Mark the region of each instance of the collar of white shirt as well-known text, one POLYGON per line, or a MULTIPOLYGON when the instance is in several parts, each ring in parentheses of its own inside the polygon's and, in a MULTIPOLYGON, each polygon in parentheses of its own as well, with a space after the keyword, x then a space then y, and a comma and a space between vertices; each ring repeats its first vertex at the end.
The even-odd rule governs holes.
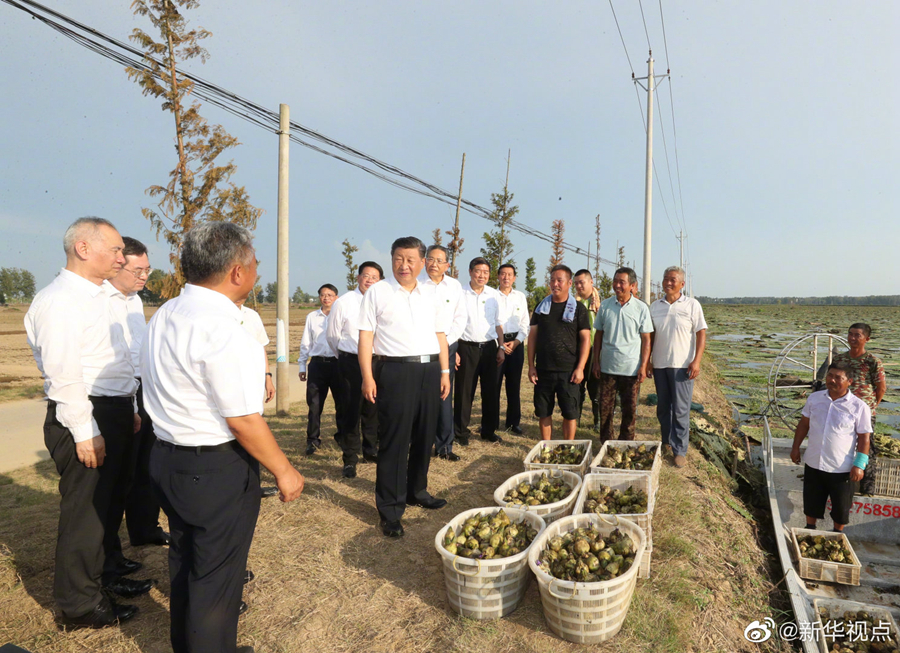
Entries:
POLYGON ((669 305, 675 304, 676 303, 683 302, 687 300, 687 296, 683 293, 681 293, 678 299, 675 300, 675 302, 669 303, 665 296, 663 296, 657 301, 663 302, 669 305))
POLYGON ((241 309, 232 301, 222 293, 208 288, 192 284, 186 284, 181 294, 191 301, 199 301, 208 304, 225 313, 239 323, 241 322, 241 309))
POLYGON ((400 285, 399 281, 392 275, 385 280, 391 285, 393 291, 402 290, 411 294, 412 292, 421 293, 424 285, 418 277, 416 280, 416 285, 412 291, 408 291, 400 285))
POLYGON ((91 297, 95 297, 103 291, 102 283, 101 285, 96 284, 85 278, 65 268, 63 268, 60 273, 60 277, 66 282, 74 285, 80 290, 89 293, 91 297))

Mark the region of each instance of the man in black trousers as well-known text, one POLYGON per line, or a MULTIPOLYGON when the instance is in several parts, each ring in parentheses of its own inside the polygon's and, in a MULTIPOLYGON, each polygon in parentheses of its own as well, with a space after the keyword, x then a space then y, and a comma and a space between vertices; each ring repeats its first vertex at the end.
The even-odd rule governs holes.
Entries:
POLYGON ((404 531, 400 520, 408 504, 435 510, 446 505, 446 500, 433 497, 427 491, 427 476, 441 402, 450 392, 447 333, 450 318, 449 311, 441 308, 434 287, 426 285, 418 279, 425 265, 425 246, 417 237, 398 238, 392 245, 392 278, 377 283, 367 291, 359 317, 359 362, 363 378, 362 391, 366 401, 374 403, 377 397, 379 446, 376 482, 376 502, 383 534, 388 537, 401 537, 404 531))
POLYGON ((504 362, 499 366, 497 392, 501 394, 504 379, 506 384, 507 410, 506 415, 505 430, 517 435, 524 433, 520 427, 521 415, 521 403, 520 396, 521 380, 524 363, 524 343, 530 331, 528 305, 527 298, 524 293, 513 288, 516 278, 516 267, 510 263, 504 263, 498 267, 498 299, 500 310, 500 320, 503 326, 503 346, 505 357, 504 362))
POLYGON ((141 423, 133 401, 137 383, 124 332, 111 318, 110 298, 102 286, 104 281, 115 276, 125 263, 122 239, 111 223, 98 217, 79 218, 67 230, 63 239, 67 260, 65 268, 34 299, 25 317, 27 338, 45 382, 44 387, 48 400, 43 438, 60 475, 59 490, 61 498, 53 593, 66 626, 100 628, 133 618, 138 608, 116 603, 110 592, 129 598, 148 592, 153 583, 123 578, 141 568, 142 564, 123 558, 117 532, 132 475, 130 466, 133 442, 141 423))
POLYGON ((169 550, 171 642, 174 653, 212 652, 221 653, 252 653, 252 646, 236 647, 237 627, 247 560, 260 506, 259 464, 263 464, 275 477, 282 502, 294 500, 302 493, 304 479, 285 457, 263 418, 265 363, 261 344, 241 325, 241 312, 237 304, 245 300, 257 280, 257 261, 248 230, 228 222, 200 222, 185 235, 180 264, 187 283, 181 294, 160 307, 150 322, 141 355, 146 407, 153 421, 157 440, 151 455, 151 478, 169 522, 172 541, 169 550))
POLYGON ((455 440, 465 447, 469 444, 469 425, 476 386, 480 380, 482 405, 481 439, 491 442, 500 442, 501 438, 495 433, 499 426, 499 413, 498 368, 505 360, 504 336, 500 313, 498 291, 487 286, 490 277, 491 267, 488 261, 481 257, 475 257, 469 264, 470 283, 463 287, 463 298, 467 314, 467 324, 459 340, 458 353, 460 361, 457 373, 454 401, 454 416, 455 440))

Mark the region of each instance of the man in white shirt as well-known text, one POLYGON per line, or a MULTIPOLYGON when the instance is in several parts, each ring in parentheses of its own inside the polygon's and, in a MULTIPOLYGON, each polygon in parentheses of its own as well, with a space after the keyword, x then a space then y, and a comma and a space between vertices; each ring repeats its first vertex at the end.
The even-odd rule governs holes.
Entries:
POLYGON ((424 273, 418 279, 427 286, 434 286, 440 307, 448 312, 451 320, 446 336, 448 343, 450 394, 442 400, 435 439, 435 451, 438 458, 454 462, 459 461, 461 457, 452 451, 454 436, 452 395, 456 369, 459 358, 457 351, 459 338, 466 326, 467 316, 463 295, 462 285, 455 279, 446 274, 449 264, 448 250, 441 245, 433 245, 426 251, 426 264, 424 273))
POLYGON ((369 289, 360 312, 359 327, 359 359, 363 377, 362 389, 365 400, 374 404, 377 397, 379 446, 376 480, 376 502, 383 534, 389 538, 404 535, 400 520, 408 504, 436 510, 446 505, 446 500, 433 497, 427 491, 427 476, 441 400, 450 394, 447 336, 448 326, 447 312, 439 309, 435 289, 417 281, 425 265, 425 246, 417 237, 398 238, 392 245, 392 278, 378 283, 369 289))
POLYGON ((121 521, 122 505, 113 506, 114 497, 125 497, 131 477, 128 466, 135 434, 141 426, 134 402, 137 383, 123 328, 114 328, 108 295, 102 290, 102 282, 115 276, 125 263, 122 238, 110 222, 100 218, 88 217, 76 220, 66 231, 63 241, 67 264, 54 280, 36 295, 25 317, 26 335, 43 378, 48 402, 44 431, 45 443, 60 475, 59 489, 61 497, 53 592, 66 626, 99 628, 128 620, 137 612, 136 606, 118 604, 101 591, 101 583, 118 594, 132 597, 149 591, 152 583, 120 577, 142 568, 139 563, 122 558, 113 560, 117 548, 110 544, 121 521), (106 562, 112 563, 114 578, 106 562))
POLYGON ((664 449, 669 449, 677 467, 684 467, 687 463, 690 428, 690 411, 694 381, 700 373, 700 366, 705 347, 707 325, 705 321, 702 308, 698 301, 683 294, 684 272, 680 267, 672 266, 665 270, 662 285, 665 295, 651 304, 650 311, 654 331, 651 335, 651 354, 652 370, 650 374, 654 379, 658 397, 657 412, 664 449))
MULTIPOLYGON (((358 357, 359 328, 358 323, 360 307, 367 290, 384 277, 383 270, 378 263, 367 261, 358 266, 357 289, 341 296, 333 304, 326 331, 327 344, 337 353, 344 400, 343 423, 338 422, 338 434, 336 438, 343 451, 344 477, 354 478, 361 449, 363 462, 378 462, 377 428, 377 406, 362 399, 362 377, 358 357)), ((322 442, 307 442, 306 455, 312 455, 322 442)))
MULTIPOLYGON (((142 301, 138 293, 143 289, 152 270, 150 265, 146 246, 135 238, 123 237, 125 265, 120 269, 117 275, 104 283, 103 287, 109 296, 110 306, 114 316, 114 328, 121 328, 128 343, 138 385, 136 397, 141 423, 141 428, 134 441, 132 462, 130 467, 133 477, 131 488, 127 496, 114 498, 115 503, 123 503, 129 539, 132 546, 169 544, 169 536, 159 525, 160 505, 153 494, 149 471, 149 456, 156 439, 153 432, 152 423, 144 408, 140 368, 140 351, 146 329, 146 322, 142 301)), ((113 545, 121 550, 117 526, 113 545)))
MULTIPOLYGON (((308 407, 307 441, 317 447, 321 441, 320 436, 321 415, 330 389, 335 406, 335 421, 340 427, 344 419, 344 388, 338 367, 338 360, 326 337, 326 331, 332 307, 338 296, 337 288, 331 284, 325 284, 318 289, 320 308, 307 315, 304 330, 302 335, 298 362, 300 380, 306 383, 306 399, 308 407)), ((355 464, 350 470, 355 476, 355 464)), ((342 437, 337 437, 338 442, 342 442, 342 437)), ((348 472, 345 466, 345 477, 348 472)))
POLYGON ((522 372, 524 365, 524 342, 530 331, 529 312, 525 294, 513 288, 516 278, 516 267, 510 263, 501 264, 498 270, 498 292, 497 296, 503 333, 504 362, 499 366, 497 387, 499 411, 499 399, 504 379, 506 384, 507 412, 504 430, 520 435, 521 409, 520 393, 522 372))
POLYGON ((259 464, 263 464, 275 477, 282 501, 292 501, 300 495, 305 480, 282 453, 262 415, 264 400, 259 384, 265 370, 261 346, 242 326, 238 303, 245 300, 257 280, 256 257, 248 230, 228 222, 203 222, 193 227, 184 237, 180 263, 187 283, 180 296, 166 302, 151 319, 143 346, 141 362, 147 411, 153 419, 157 442, 151 455, 151 478, 169 522, 172 540, 169 553, 171 641, 174 652, 209 651, 252 653, 252 647, 236 647, 237 625, 247 559, 260 506, 259 464))
POLYGON ((804 511, 808 528, 815 529, 818 519, 823 519, 827 500, 831 498, 831 515, 835 531, 842 531, 849 519, 853 498, 868 462, 872 427, 871 410, 867 404, 850 392, 852 372, 847 362, 831 362, 826 375, 826 390, 811 393, 805 404, 797 427, 790 456, 795 465, 801 462, 800 445, 808 435, 809 441, 804 457, 803 492, 804 511))
POLYGON ((498 291, 486 286, 490 276, 490 263, 482 257, 475 257, 469 264, 470 283, 464 287, 463 296, 467 314, 467 324, 460 338, 458 351, 460 359, 454 398, 454 418, 455 440, 465 447, 469 444, 469 425, 476 386, 480 380, 482 405, 481 439, 491 442, 500 442, 501 438, 496 434, 499 424, 498 368, 505 359, 506 350, 503 346, 503 327, 500 317, 498 291))

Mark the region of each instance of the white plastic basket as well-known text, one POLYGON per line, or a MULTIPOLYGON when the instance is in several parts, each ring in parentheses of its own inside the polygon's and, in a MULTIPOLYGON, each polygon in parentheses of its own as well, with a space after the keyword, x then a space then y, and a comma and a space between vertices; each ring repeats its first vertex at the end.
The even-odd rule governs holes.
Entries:
MULTIPOLYGON (((814 632, 820 653, 829 653, 830 649, 823 632, 824 623, 819 613, 819 608, 825 608, 829 614, 829 619, 834 616, 841 617, 845 611, 866 611, 876 620, 888 624, 891 631, 891 637, 896 647, 900 645, 900 630, 890 611, 885 607, 844 600, 819 598, 814 600, 815 624, 814 632)), ((873 634, 868 632, 867 638, 872 638, 873 634)))
POLYGON ((527 564, 527 555, 534 543, 546 527, 544 520, 537 513, 516 509, 491 506, 464 511, 442 527, 435 536, 435 547, 443 562, 445 584, 451 608, 462 616, 480 620, 499 619, 515 610, 525 593, 530 577, 527 564), (449 527, 459 534, 465 521, 476 514, 496 515, 502 508, 513 523, 526 522, 539 532, 529 548, 513 556, 483 560, 465 558, 451 553, 443 547, 443 538, 449 527))
POLYGON ((582 482, 578 474, 572 472, 553 470, 548 471, 542 470, 534 470, 517 474, 511 477, 494 491, 494 499, 497 505, 504 507, 508 505, 512 508, 524 510, 540 515, 547 524, 571 513, 579 494, 582 482), (509 504, 503 500, 506 493, 523 482, 534 483, 544 474, 551 478, 561 478, 572 490, 566 498, 557 502, 533 506, 522 506, 515 504, 509 504))
POLYGON ((609 440, 602 445, 598 453, 590 463, 590 473, 599 473, 638 474, 649 474, 651 481, 651 490, 654 498, 658 490, 661 465, 661 443, 656 441, 609 440), (601 466, 601 462, 610 447, 625 447, 636 448, 642 445, 655 448, 654 461, 650 470, 629 470, 605 467, 601 466))
POLYGON ((542 440, 533 447, 524 460, 525 470, 541 470, 545 471, 552 470, 568 471, 583 476, 587 471, 591 460, 592 440, 542 440), (578 464, 569 465, 563 464, 545 464, 539 462, 539 456, 543 449, 555 449, 556 447, 574 445, 582 447, 586 452, 578 464))

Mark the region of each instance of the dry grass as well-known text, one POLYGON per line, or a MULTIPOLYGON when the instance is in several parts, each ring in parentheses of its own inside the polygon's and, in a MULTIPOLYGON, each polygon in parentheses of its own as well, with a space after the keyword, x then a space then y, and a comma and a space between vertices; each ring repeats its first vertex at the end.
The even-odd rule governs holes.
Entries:
MULTIPOLYGON (((249 560, 258 579, 245 589, 250 611, 242 618, 239 640, 265 653, 311 651, 491 651, 536 651, 558 653, 588 649, 563 642, 547 630, 536 585, 532 583, 519 609, 499 622, 478 622, 458 617, 448 609, 440 560, 433 548, 433 534, 455 514, 469 508, 492 505, 492 491, 509 476, 522 470, 521 461, 538 436, 536 421, 527 419, 524 437, 507 436, 499 446, 474 441, 457 464, 434 460, 430 475, 430 492, 448 499, 451 506, 436 512, 410 507, 405 516, 406 537, 388 542, 379 532, 373 494, 375 466, 360 465, 358 478, 348 481, 341 477, 340 454, 329 435, 334 432, 333 408, 329 400, 324 421, 325 447, 314 458, 303 455, 306 421, 302 404, 294 405, 296 417, 269 419, 282 447, 308 479, 302 499, 286 506, 274 499, 264 501, 249 560)), ((610 642, 589 649, 604 651, 758 651, 743 639, 743 629, 750 621, 771 615, 770 596, 774 589, 767 575, 767 554, 757 545, 755 524, 737 513, 730 483, 693 451, 686 471, 664 466, 655 516, 652 578, 640 582, 622 632, 610 642)), ((56 471, 48 461, 0 477, 0 643, 10 641, 35 652, 101 651, 159 653, 168 651, 167 574, 165 552, 155 547, 126 548, 126 555, 144 562, 146 570, 137 576, 156 578, 160 583, 149 595, 136 599, 141 615, 117 630, 63 632, 54 625, 51 586, 58 502, 56 471)), ((711 380, 699 385, 696 398, 717 411, 727 406, 711 380)), ((658 439, 652 407, 640 407, 638 437, 658 439)), ((525 414, 530 414, 530 387, 523 383, 525 414)))

